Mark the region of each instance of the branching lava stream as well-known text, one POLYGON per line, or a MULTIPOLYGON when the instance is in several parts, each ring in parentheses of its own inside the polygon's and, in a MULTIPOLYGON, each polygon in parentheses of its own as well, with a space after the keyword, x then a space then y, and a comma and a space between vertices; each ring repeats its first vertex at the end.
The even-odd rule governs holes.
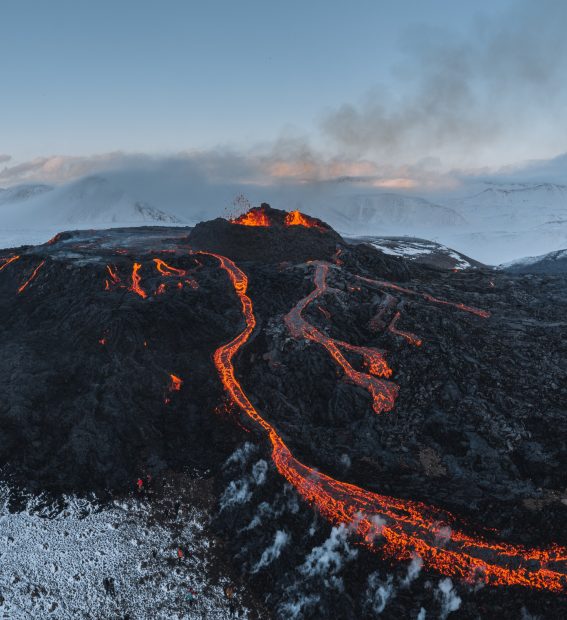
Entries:
MULTIPOLYGON (((229 277, 241 305, 246 326, 235 338, 215 351, 214 361, 224 387, 233 402, 264 431, 272 446, 272 457, 279 472, 307 502, 315 505, 331 523, 346 523, 362 540, 364 545, 397 560, 409 560, 416 552, 428 567, 444 575, 457 577, 471 582, 481 579, 494 586, 520 585, 542 590, 560 592, 567 590, 567 549, 557 546, 544 549, 533 549, 505 543, 493 543, 479 536, 472 536, 458 530, 455 517, 446 512, 416 501, 398 499, 367 491, 354 485, 338 481, 298 461, 293 455, 273 426, 264 419, 249 400, 235 375, 233 358, 248 340, 256 325, 252 301, 247 294, 248 277, 228 258, 213 253, 199 252, 216 258, 229 277), (452 526, 450 535, 440 540, 439 531, 443 523, 452 526)), ((286 322, 291 330, 324 346, 343 369, 349 378, 357 383, 364 380, 368 390, 377 389, 367 376, 353 370, 338 349, 345 344, 331 339, 307 323, 301 316, 302 309, 325 290, 325 280, 328 264, 318 263, 315 275, 316 289, 287 315, 286 322)), ((382 411, 392 406, 396 387, 385 381, 387 395, 378 401, 382 411)))

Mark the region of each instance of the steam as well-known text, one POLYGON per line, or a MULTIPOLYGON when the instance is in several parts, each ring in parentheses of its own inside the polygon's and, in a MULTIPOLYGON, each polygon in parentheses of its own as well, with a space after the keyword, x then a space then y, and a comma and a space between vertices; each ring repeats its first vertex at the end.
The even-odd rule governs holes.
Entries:
POLYGON ((415 555, 408 566, 406 576, 401 581, 401 587, 409 587, 413 581, 415 581, 419 575, 423 566, 423 561, 419 555, 415 555))
POLYGON ((395 595, 392 576, 388 575, 385 580, 382 580, 378 571, 377 571, 370 574, 368 578, 366 595, 367 599, 367 607, 375 614, 380 614, 385 608, 389 600, 395 595))
POLYGON ((266 461, 261 459, 254 464, 250 475, 245 474, 246 468, 251 458, 258 450, 256 445, 246 442, 233 453, 225 462, 223 466, 224 469, 234 469, 243 475, 238 479, 230 481, 223 493, 220 499, 220 510, 222 511, 231 506, 247 503, 251 499, 254 487, 260 486, 265 482, 268 469, 268 465, 266 461))
POLYGON ((300 508, 296 492, 291 485, 285 483, 283 493, 277 493, 275 497, 272 505, 265 501, 261 502, 257 508, 256 513, 251 521, 242 531, 248 531, 254 529, 266 522, 273 522, 287 512, 296 515, 300 508))
POLYGON ((445 620, 450 613, 459 609, 461 604, 461 599, 454 590, 452 580, 449 578, 445 578, 440 581, 436 595, 440 600, 441 606, 440 616, 441 620, 445 620))
POLYGON ((306 577, 321 577, 326 587, 342 591, 343 587, 342 579, 337 576, 345 564, 355 559, 358 554, 357 550, 351 549, 347 541, 348 531, 343 523, 337 527, 333 527, 329 538, 320 546, 313 548, 303 564, 299 568, 299 572, 306 577))
POLYGON ((354 157, 366 156, 396 164, 416 162, 428 157, 431 165, 440 165, 440 157, 457 166, 485 165, 499 163, 516 154, 516 160, 533 156, 533 149, 539 146, 541 155, 550 155, 562 147, 552 133, 557 130, 546 120, 564 105, 565 87, 562 77, 566 45, 563 29, 567 16, 567 4, 544 0, 540 3, 527 2, 518 3, 495 18, 478 21, 466 39, 458 39, 437 29, 414 28, 406 37, 404 48, 407 62, 396 72, 399 76, 395 96, 384 88, 377 87, 357 104, 347 103, 326 115, 321 128, 338 146, 354 157), (527 140, 529 147, 522 146, 527 140))
POLYGON ((283 548, 287 545, 290 539, 290 535, 284 531, 278 530, 275 535, 274 543, 271 546, 264 550, 259 561, 252 569, 251 573, 256 573, 270 564, 280 556, 283 548))

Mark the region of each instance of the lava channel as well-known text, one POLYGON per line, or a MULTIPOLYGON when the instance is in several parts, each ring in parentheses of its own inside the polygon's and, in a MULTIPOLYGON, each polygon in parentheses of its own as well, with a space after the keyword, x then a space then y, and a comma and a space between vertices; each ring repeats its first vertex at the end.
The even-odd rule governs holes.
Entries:
POLYGON ((42 260, 36 267, 33 271, 29 278, 18 288, 18 294, 21 294, 28 286, 37 276, 38 273, 42 267, 45 263, 45 260, 42 260))
POLYGON ((0 272, 13 262, 17 261, 20 257, 19 255, 15 255, 13 256, 0 259, 0 272))
POLYGON ((285 323, 289 331, 294 338, 305 338, 323 346, 331 356, 342 368, 347 378, 355 384, 367 390, 372 398, 374 411, 378 414, 385 411, 389 411, 393 408, 398 391, 398 387, 390 382, 375 377, 390 377, 392 373, 382 353, 375 349, 367 347, 358 347, 329 337, 310 324, 303 318, 302 313, 309 304, 322 295, 328 290, 326 280, 330 264, 323 262, 312 262, 316 267, 314 279, 315 289, 306 297, 299 301, 297 305, 285 316, 285 323), (344 356, 340 349, 346 350, 361 355, 365 366, 369 368, 369 374, 360 372, 354 369, 344 356))
MULTIPOLYGON (((504 543, 491 542, 479 536, 470 536, 456 529, 456 518, 449 513, 416 501, 398 499, 367 491, 354 485, 336 480, 302 463, 295 458, 274 427, 263 418, 250 401, 235 376, 233 358, 250 337, 256 325, 252 299, 246 294, 248 278, 230 259, 216 254, 200 252, 217 258, 221 267, 228 275, 240 303, 246 326, 234 339, 218 348, 214 354, 214 362, 224 387, 232 402, 264 431, 272 446, 272 458, 280 474, 291 484, 306 501, 316 506, 324 517, 334 524, 344 523, 360 536, 364 545, 395 560, 408 560, 418 553, 426 566, 442 574, 474 582, 482 580, 493 586, 511 586, 516 585, 555 592, 567 592, 567 549, 556 545, 542 550, 504 543), (439 530, 443 522, 451 526, 451 534, 440 539, 439 530)), ((322 287, 324 271, 319 271, 319 282, 322 287)), ((312 295, 319 295, 319 286, 312 295)))

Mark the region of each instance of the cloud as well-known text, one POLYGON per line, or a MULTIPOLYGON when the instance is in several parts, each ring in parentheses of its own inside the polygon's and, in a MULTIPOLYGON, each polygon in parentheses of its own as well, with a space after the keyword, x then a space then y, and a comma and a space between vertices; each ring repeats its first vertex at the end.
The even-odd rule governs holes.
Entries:
POLYGON ((322 130, 340 150, 354 157, 368 157, 374 161, 387 161, 393 165, 415 162, 426 156, 439 157, 452 166, 493 164, 523 159, 535 152, 548 155, 565 147, 558 138, 566 129, 562 114, 567 98, 564 76, 567 45, 562 26, 567 19, 567 3, 550 0, 535 3, 525 0, 495 18, 478 20, 466 37, 459 36, 436 29, 416 27, 407 35, 404 46, 406 62, 396 69, 394 88, 376 87, 357 103, 347 103, 327 113, 321 123, 322 130))
POLYGON ((0 154, 0 163, 5 163, 11 160, 13 158, 9 155, 5 154, 0 154))

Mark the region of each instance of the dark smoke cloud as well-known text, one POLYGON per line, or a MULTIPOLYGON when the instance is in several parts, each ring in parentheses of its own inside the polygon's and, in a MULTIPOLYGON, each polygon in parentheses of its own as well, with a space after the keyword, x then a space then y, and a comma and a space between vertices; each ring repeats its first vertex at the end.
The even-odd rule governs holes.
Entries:
POLYGON ((464 41, 439 30, 416 28, 408 34, 404 46, 406 61, 396 72, 397 97, 386 89, 377 87, 357 104, 347 103, 326 115, 322 122, 322 130, 341 149, 353 156, 368 155, 390 163, 411 162, 425 156, 439 156, 449 165, 497 163, 486 161, 498 153, 501 162, 528 158, 528 148, 546 156, 566 149, 559 133, 566 137, 567 124, 563 112, 566 101, 565 72, 567 68, 567 39, 564 35, 564 26, 567 21, 567 4, 561 0, 539 0, 518 3, 509 11, 492 20, 478 20, 469 36, 464 41))

